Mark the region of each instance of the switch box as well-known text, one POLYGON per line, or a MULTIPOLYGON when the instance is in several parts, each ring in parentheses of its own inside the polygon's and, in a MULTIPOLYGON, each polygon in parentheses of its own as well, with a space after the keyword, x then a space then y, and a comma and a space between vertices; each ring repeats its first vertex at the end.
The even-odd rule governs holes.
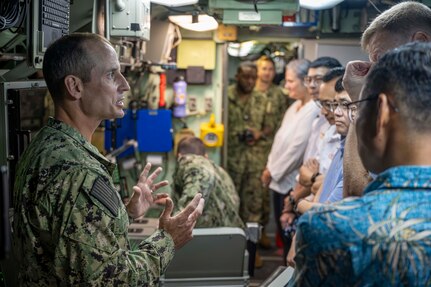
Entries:
POLYGON ((143 40, 148 41, 150 40, 150 25, 151 21, 150 14, 150 0, 110 0, 109 12, 110 20, 110 36, 132 37, 136 37, 143 40))
POLYGON ((205 100, 205 112, 209 113, 212 112, 213 106, 213 101, 212 97, 206 97, 205 100))
POLYGON ((197 109, 197 99, 194 97, 189 97, 188 100, 188 108, 190 112, 195 112, 197 109))

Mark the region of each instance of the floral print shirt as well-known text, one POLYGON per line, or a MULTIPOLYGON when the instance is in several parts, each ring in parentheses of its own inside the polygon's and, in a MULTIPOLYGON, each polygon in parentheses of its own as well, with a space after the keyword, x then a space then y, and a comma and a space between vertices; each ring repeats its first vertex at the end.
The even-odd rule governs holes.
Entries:
POLYGON ((366 189, 363 197, 348 198, 334 204, 314 208, 300 218, 297 231, 296 254, 296 268, 294 276, 288 286, 431 286, 431 166, 399 166, 387 170, 380 174, 366 189))

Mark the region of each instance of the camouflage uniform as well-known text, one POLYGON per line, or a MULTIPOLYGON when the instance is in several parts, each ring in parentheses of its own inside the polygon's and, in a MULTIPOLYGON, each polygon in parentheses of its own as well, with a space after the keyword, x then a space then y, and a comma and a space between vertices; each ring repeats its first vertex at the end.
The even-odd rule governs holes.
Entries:
POLYGON ((70 126, 51 118, 48 123, 37 135, 23 154, 18 167, 14 195, 13 239, 15 255, 19 264, 19 278, 20 286, 68 286, 72 285, 95 286, 154 286, 174 256, 174 243, 170 235, 161 229, 147 239, 141 242, 136 249, 131 250, 128 235, 129 218, 126 209, 113 185, 111 176, 115 166, 106 160, 83 136, 70 126))
MULTIPOLYGON (((273 119, 274 121, 273 125, 276 131, 279 127, 286 111, 288 107, 293 101, 290 100, 287 95, 283 93, 283 89, 281 87, 274 84, 272 84, 264 94, 266 95, 269 102, 269 106, 268 110, 273 114, 273 119)), ((272 135, 269 146, 270 150, 275 134, 275 131, 272 135)))
POLYGON ((264 201, 264 193, 260 179, 261 174, 265 166, 267 159, 266 153, 261 151, 266 150, 268 143, 268 139, 261 138, 252 146, 247 145, 245 142, 240 140, 239 135, 243 133, 246 128, 253 128, 261 131, 266 126, 273 128, 273 114, 269 111, 270 105, 267 100, 266 96, 254 90, 246 103, 241 103, 238 99, 237 93, 235 85, 228 87, 228 97, 229 101, 228 114, 228 171, 234 182, 241 201, 240 208, 240 215, 244 222, 257 222, 262 223, 262 213, 264 201))
MULTIPOLYGON (((267 137, 266 146, 263 147, 261 153, 265 153, 265 159, 262 163, 262 170, 266 167, 267 159, 275 136, 275 132, 280 126, 280 125, 288 106, 291 102, 288 98, 283 92, 282 88, 274 84, 271 84, 267 91, 264 93, 268 100, 268 107, 267 111, 272 115, 274 131, 272 134, 267 137)), ((262 217, 260 223, 264 226, 269 222, 270 212, 270 203, 269 188, 263 188, 263 204, 262 217)))
POLYGON ((232 180, 224 170, 205 157, 198 155, 188 154, 180 157, 173 175, 173 189, 172 198, 178 211, 186 207, 187 203, 194 198, 197 193, 202 193, 205 200, 205 205, 203 213, 197 222, 196 227, 236 227, 245 228, 245 224, 242 221, 239 215, 239 198, 237 194, 232 180))

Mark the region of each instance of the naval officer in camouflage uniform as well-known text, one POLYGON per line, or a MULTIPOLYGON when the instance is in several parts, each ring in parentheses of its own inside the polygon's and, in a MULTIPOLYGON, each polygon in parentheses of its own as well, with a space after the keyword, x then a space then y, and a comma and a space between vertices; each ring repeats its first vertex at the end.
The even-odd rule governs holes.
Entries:
MULTIPOLYGON (((273 125, 276 131, 280 125, 284 115, 288 107, 293 101, 289 99, 287 95, 283 92, 283 88, 273 83, 275 75, 275 64, 273 60, 268 56, 264 55, 259 58, 256 62, 257 70, 257 78, 255 88, 258 92, 265 94, 269 102, 268 105, 268 112, 272 113, 274 122, 273 125)), ((268 138, 268 154, 269 154, 275 133, 272 133, 268 138)))
POLYGON ((46 82, 55 104, 55 119, 51 119, 32 141, 22 156, 17 171, 14 194, 13 243, 18 266, 19 286, 156 286, 160 277, 173 257, 175 250, 191 239, 193 227, 203 208, 203 199, 197 196, 184 212, 174 217, 170 217, 173 207, 171 199, 166 199, 167 205, 160 219, 159 230, 131 251, 128 236, 129 217, 135 218, 143 215, 154 199, 152 192, 168 182, 154 182, 161 169, 149 175, 150 165, 146 166, 141 174, 129 203, 125 207, 114 187, 111 176, 115 166, 107 161, 90 142, 92 135, 102 120, 116 118, 124 116, 123 93, 131 88, 120 72, 120 67, 115 50, 106 39, 94 34, 73 34, 59 39, 48 48, 45 55, 43 70, 46 82))
POLYGON ((234 182, 241 201, 240 206, 240 215, 244 222, 256 222, 261 223, 262 220, 264 200, 264 193, 260 179, 260 175, 264 167, 263 163, 266 161, 265 153, 261 151, 267 146, 268 137, 272 136, 273 130, 273 123, 272 114, 269 110, 269 103, 266 96, 254 90, 257 76, 257 70, 256 65, 250 62, 242 62, 238 68, 236 76, 237 83, 228 88, 228 98, 229 102, 228 111, 228 171, 234 182))
POLYGON ((178 145, 177 165, 173 177, 173 185, 172 198, 176 209, 182 210, 191 199, 198 193, 202 193, 205 203, 205 207, 201 216, 198 220, 196 226, 201 228, 218 227, 235 227, 246 228, 239 215, 239 198, 232 180, 225 170, 207 158, 204 143, 197 137, 188 136, 181 140, 178 145))
MULTIPOLYGON (((256 61, 257 71, 257 78, 255 88, 257 91, 262 93, 267 97, 268 103, 268 107, 267 112, 271 114, 274 121, 272 125, 275 131, 277 130, 286 111, 289 104, 293 102, 288 97, 283 91, 281 87, 274 84, 273 81, 276 74, 275 71, 275 63, 270 57, 263 55, 256 61)), ((264 227, 268 224, 270 213, 270 203, 269 188, 263 188, 263 205, 262 216, 260 224, 264 227)), ((267 146, 262 146, 262 151, 258 153, 265 153, 266 158, 269 154, 274 138, 275 132, 270 134, 265 142, 267 146)), ((266 248, 270 248, 271 243, 263 227, 260 241, 259 242, 262 247, 266 248)), ((266 166, 266 159, 261 163, 262 172, 266 166)), ((261 188, 260 186, 255 188, 261 188)))

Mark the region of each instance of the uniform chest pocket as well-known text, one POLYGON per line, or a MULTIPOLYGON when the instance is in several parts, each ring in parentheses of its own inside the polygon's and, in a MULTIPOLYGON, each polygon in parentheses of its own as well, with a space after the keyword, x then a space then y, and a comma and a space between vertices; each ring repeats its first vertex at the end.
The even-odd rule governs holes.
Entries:
POLYGON ((92 181, 91 189, 82 192, 78 197, 64 232, 65 236, 78 242, 106 252, 111 253, 119 248, 123 248, 126 241, 128 222, 127 213, 115 190, 107 184, 103 182, 102 178, 98 178, 92 181))

